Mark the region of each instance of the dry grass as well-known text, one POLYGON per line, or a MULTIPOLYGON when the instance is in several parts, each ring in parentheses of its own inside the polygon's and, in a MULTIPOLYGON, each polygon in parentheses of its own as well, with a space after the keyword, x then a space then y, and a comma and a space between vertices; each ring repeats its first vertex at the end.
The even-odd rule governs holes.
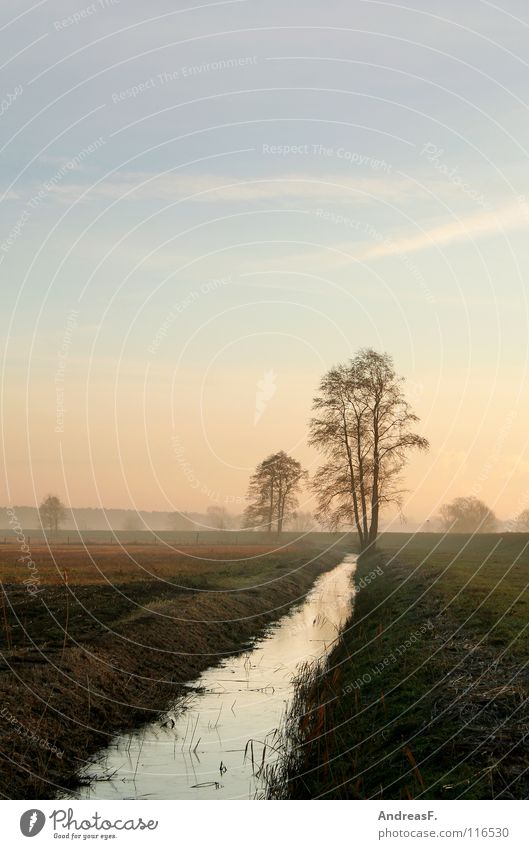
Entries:
POLYGON ((0 623, 3 659, 0 666, 3 700, 0 716, 0 794, 7 798, 48 798, 75 784, 75 775, 89 756, 112 739, 113 735, 163 713, 182 690, 182 685, 225 656, 248 647, 252 639, 307 593, 318 574, 338 563, 344 553, 339 548, 322 555, 313 550, 293 548, 277 553, 259 547, 186 551, 195 558, 150 546, 124 551, 104 545, 89 552, 97 567, 82 548, 35 549, 32 556, 42 579, 41 592, 32 598, 21 582, 24 566, 13 565, 14 550, 2 552, 2 566, 4 611, 0 623))
MULTIPOLYGON (((241 562, 248 570, 248 561, 252 560, 257 567, 262 566, 267 556, 276 550, 270 545, 234 546, 197 546, 171 547, 163 544, 153 545, 101 545, 93 546, 71 545, 55 545, 50 547, 40 544, 31 548, 31 558, 37 569, 41 585, 55 585, 63 583, 65 574, 71 583, 85 585, 101 583, 105 581, 115 582, 144 581, 153 577, 176 581, 177 577, 218 575, 220 560, 236 570, 241 562)), ((28 567, 20 560, 21 554, 19 547, 12 544, 0 545, 0 578, 3 583, 16 583, 28 577, 28 567)), ((294 549, 291 545, 286 551, 294 549)))
POLYGON ((529 535, 438 538, 431 534, 401 539, 397 549, 395 535, 382 537, 380 555, 360 559, 356 581, 369 574, 378 563, 382 573, 357 594, 353 616, 331 656, 327 673, 319 676, 306 669, 301 677, 284 744, 285 757, 270 777, 270 795, 300 798, 397 799, 493 798, 524 799, 529 797, 527 741, 529 734, 529 590, 528 569, 529 535))

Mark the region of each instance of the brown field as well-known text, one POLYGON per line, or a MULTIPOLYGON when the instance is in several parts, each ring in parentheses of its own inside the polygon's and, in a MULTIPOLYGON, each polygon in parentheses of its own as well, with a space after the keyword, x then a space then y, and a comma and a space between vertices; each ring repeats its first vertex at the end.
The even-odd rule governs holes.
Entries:
POLYGON ((338 564, 344 552, 338 548, 321 553, 316 548, 290 547, 277 551, 268 546, 216 547, 196 546, 174 551, 162 545, 138 546, 89 546, 32 547, 30 566, 17 561, 21 552, 10 545, 0 549, 0 576, 3 590, 0 623, 2 706, 0 713, 0 795, 6 798, 50 798, 76 784, 75 775, 93 753, 110 742, 114 734, 150 720, 163 713, 183 690, 182 685, 228 654, 246 649, 271 621, 276 620, 307 593, 318 574, 338 564), (39 592, 28 592, 27 578, 32 578, 39 592))
MULTIPOLYGON (((270 564, 269 555, 273 555, 277 548, 271 545, 213 546, 204 545, 177 547, 162 544, 154 545, 135 545, 101 544, 85 546, 81 545, 55 545, 51 547, 40 543, 31 547, 31 559, 37 570, 40 585, 55 585, 63 583, 90 585, 107 581, 116 582, 143 581, 155 578, 177 582, 179 578, 192 577, 198 581, 210 577, 218 579, 220 566, 224 562, 230 570, 226 577, 241 573, 241 568, 248 574, 249 561, 257 572, 270 564)), ((21 560, 21 551, 17 545, 7 544, 0 546, 0 579, 4 584, 22 582, 31 575, 27 560, 21 560)), ((300 547, 288 546, 280 550, 279 554, 306 549, 300 547)))

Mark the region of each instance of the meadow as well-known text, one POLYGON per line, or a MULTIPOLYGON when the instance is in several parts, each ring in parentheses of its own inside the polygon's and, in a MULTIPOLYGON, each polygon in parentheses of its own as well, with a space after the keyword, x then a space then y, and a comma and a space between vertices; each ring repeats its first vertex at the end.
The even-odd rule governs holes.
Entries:
POLYGON ((305 668, 299 678, 296 699, 287 729, 286 754, 270 779, 270 796, 297 798, 401 799, 488 798, 517 799, 529 796, 529 769, 527 765, 527 736, 529 732, 529 535, 521 534, 462 536, 382 534, 377 552, 360 558, 355 580, 358 587, 353 614, 322 675, 305 668))

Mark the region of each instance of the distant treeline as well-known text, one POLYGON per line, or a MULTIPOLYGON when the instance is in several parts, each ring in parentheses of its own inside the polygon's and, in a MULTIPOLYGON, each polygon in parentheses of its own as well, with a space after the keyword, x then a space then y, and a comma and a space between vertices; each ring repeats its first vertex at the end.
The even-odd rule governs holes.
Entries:
MULTIPOLYGON (((201 532, 211 530, 236 530, 244 527, 243 516, 228 513, 224 508, 210 507, 206 513, 184 511, 180 512, 145 511, 111 508, 65 508, 64 518, 59 521, 61 530, 98 531, 110 530, 131 532, 138 531, 190 531, 201 532)), ((34 507, 16 505, 11 508, 0 507, 0 529, 7 529, 13 526, 13 515, 21 527, 27 529, 42 529, 38 508, 34 507)), ((290 520, 286 529, 293 531, 320 530, 310 513, 297 513, 290 520)))
MULTIPOLYGON (((205 514, 193 513, 171 514, 160 511, 137 511, 124 509, 82 508, 66 509, 66 514, 60 525, 63 530, 106 530, 110 529, 121 530, 140 530, 151 529, 157 531, 184 530, 193 530, 198 524, 203 528, 208 518, 205 514)), ((16 505, 12 508, 21 526, 25 528, 40 529, 41 525, 38 508, 34 507, 16 505)), ((6 506, 0 509, 0 527, 9 528, 10 524, 6 506)))

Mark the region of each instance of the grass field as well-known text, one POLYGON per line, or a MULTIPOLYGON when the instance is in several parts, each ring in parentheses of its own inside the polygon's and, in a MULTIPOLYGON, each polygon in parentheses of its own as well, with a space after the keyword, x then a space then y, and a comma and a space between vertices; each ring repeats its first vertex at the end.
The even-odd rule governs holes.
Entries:
MULTIPOLYGON (((93 546, 150 546, 157 545, 178 548, 201 546, 229 548, 230 547, 262 545, 275 546, 277 542, 277 534, 238 529, 228 530, 199 530, 161 531, 140 530, 130 531, 109 529, 103 530, 61 530, 45 534, 41 528, 24 528, 22 532, 32 547, 45 545, 48 540, 53 547, 70 545, 93 546)), ((313 531, 306 532, 283 531, 281 535, 282 544, 306 544, 319 546, 333 544, 339 541, 355 544, 357 534, 313 531)), ((14 539, 14 529, 6 526, 0 529, 0 545, 10 545, 14 539)))
POLYGON ((355 580, 358 587, 354 613, 343 639, 331 656, 328 672, 318 677, 305 674, 299 684, 296 704, 289 726, 291 748, 272 781, 271 795, 284 795, 281 782, 287 780, 287 794, 296 798, 528 798, 529 792, 529 536, 523 534, 470 536, 382 535, 378 554, 361 558, 355 580))
POLYGON ((5 798, 47 798, 75 783, 74 775, 95 751, 109 742, 116 732, 131 728, 164 712, 189 680, 230 653, 243 650, 270 622, 280 618, 293 603, 302 600, 319 573, 338 564, 344 553, 340 546, 327 551, 307 546, 290 546, 277 551, 265 545, 226 547, 191 546, 177 552, 166 546, 150 546, 44 547, 31 547, 31 568, 20 562, 18 548, 3 545, 0 551, 0 574, 3 592, 0 619, 2 706, 0 713, 0 794, 5 798), (30 575, 32 586, 22 583, 30 575))
MULTIPOLYGON (((269 544, 232 546, 188 545, 175 549, 171 546, 135 545, 100 545, 94 546, 54 545, 49 548, 43 544, 31 547, 31 555, 41 586, 61 585, 65 582, 86 586, 107 582, 113 583, 147 581, 153 579, 170 582, 173 586, 194 584, 198 587, 210 588, 210 582, 218 589, 228 589, 230 583, 236 586, 251 586, 255 580, 267 580, 273 573, 276 561, 267 555, 279 555, 283 549, 269 544)), ((28 576, 18 548, 12 545, 0 546, 0 576, 4 583, 18 583, 28 576)), ((287 554, 292 551, 292 546, 283 546, 287 554)))

